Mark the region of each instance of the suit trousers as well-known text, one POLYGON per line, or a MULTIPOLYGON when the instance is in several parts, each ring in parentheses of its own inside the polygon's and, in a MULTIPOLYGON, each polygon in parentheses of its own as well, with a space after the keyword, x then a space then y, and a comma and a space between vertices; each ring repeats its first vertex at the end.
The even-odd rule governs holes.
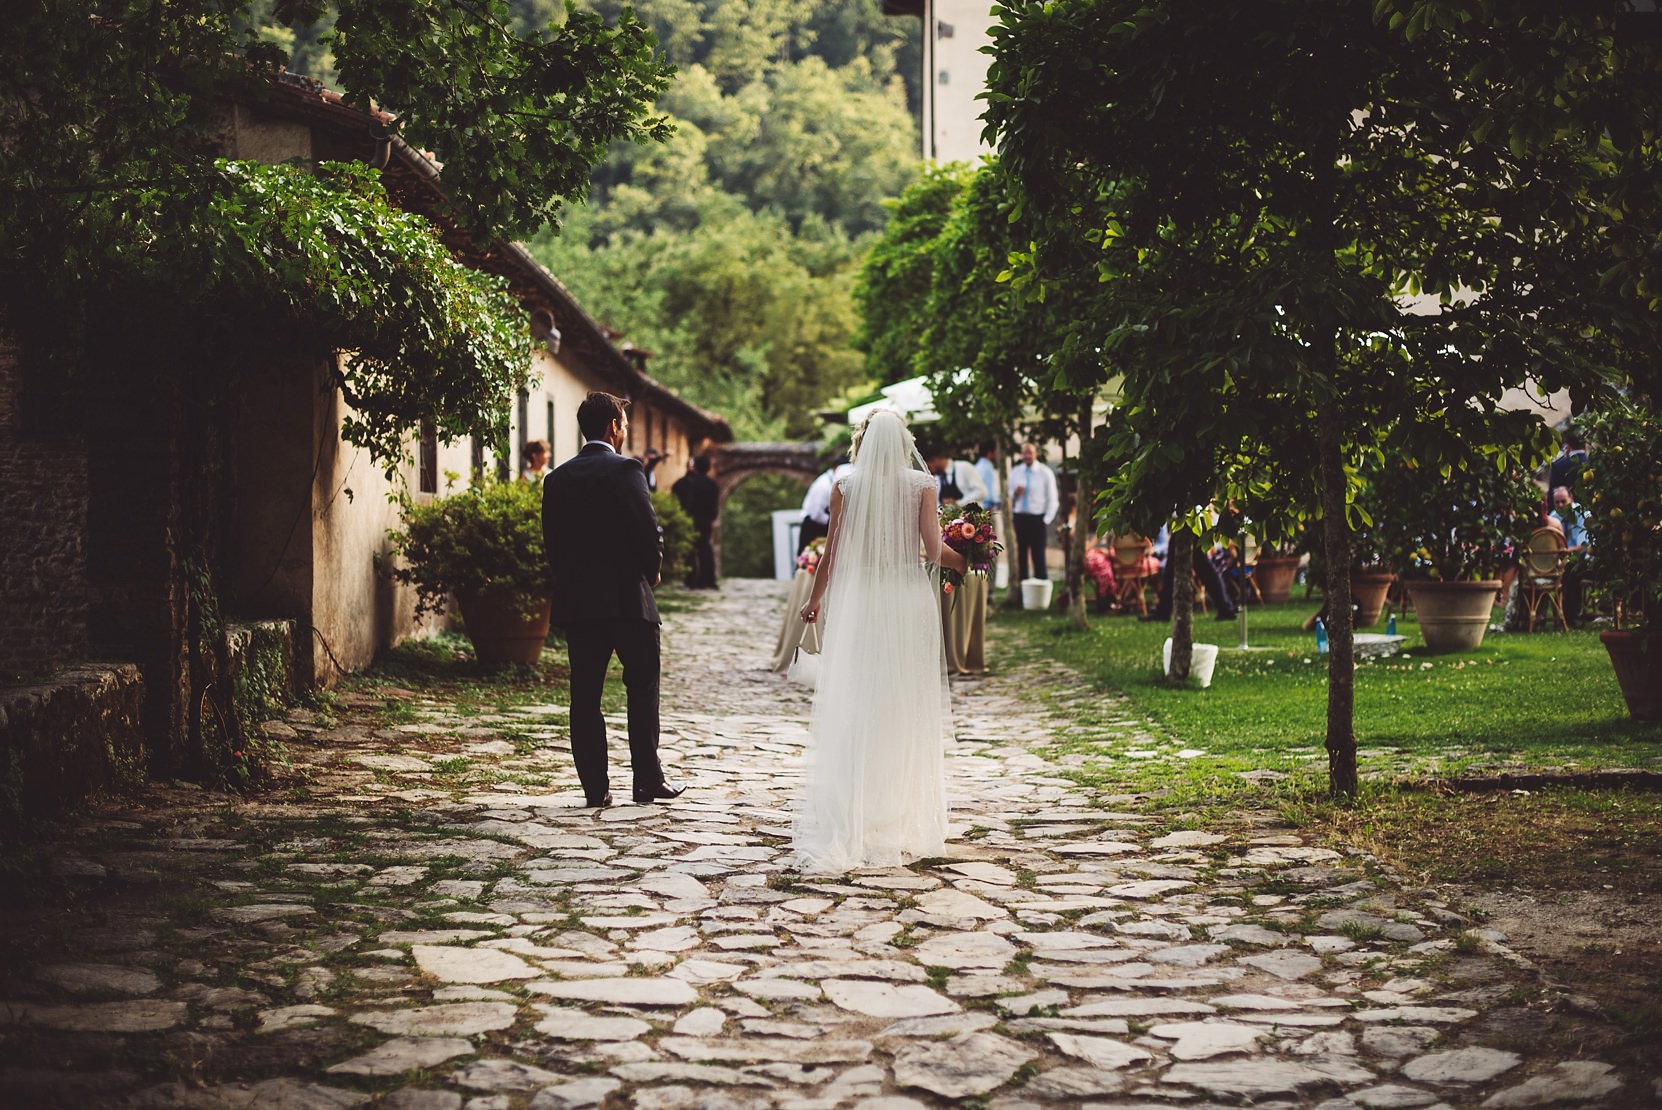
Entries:
POLYGON ((801 555, 811 542, 828 534, 828 524, 821 523, 808 517, 804 517, 800 524, 798 545, 796 554, 801 555))
POLYGON ((573 758, 587 801, 596 802, 609 791, 606 727, 601 704, 607 670, 614 652, 622 664, 622 675, 627 694, 628 737, 634 790, 657 788, 664 778, 659 756, 660 625, 639 618, 573 622, 565 630, 570 666, 570 727, 573 758))
POLYGON ((1045 552, 1047 526, 1043 514, 1013 513, 1013 524, 1017 546, 1017 560, 1018 578, 1047 578, 1046 556, 1045 552))
POLYGON ((684 583, 688 588, 705 589, 714 589, 718 586, 716 573, 712 534, 710 531, 699 531, 691 552, 689 571, 684 583))

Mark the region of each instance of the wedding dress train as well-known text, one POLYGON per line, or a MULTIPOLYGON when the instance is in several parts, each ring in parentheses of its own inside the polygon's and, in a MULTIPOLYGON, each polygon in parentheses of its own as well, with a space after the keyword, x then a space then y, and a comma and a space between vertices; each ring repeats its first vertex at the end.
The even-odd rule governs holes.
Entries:
POLYGON ((939 552, 934 526, 935 486, 930 475, 908 468, 892 473, 861 465, 857 457, 854 472, 844 480, 845 525, 863 528, 860 498, 876 499, 871 483, 882 482, 900 520, 898 544, 887 526, 875 526, 882 539, 854 531, 833 541, 833 571, 820 620, 825 622, 819 681, 814 701, 804 799, 796 821, 794 844, 797 866, 807 873, 838 874, 854 868, 892 866, 943 852, 947 831, 944 755, 950 717, 936 578, 918 561, 919 542, 933 539, 939 552))

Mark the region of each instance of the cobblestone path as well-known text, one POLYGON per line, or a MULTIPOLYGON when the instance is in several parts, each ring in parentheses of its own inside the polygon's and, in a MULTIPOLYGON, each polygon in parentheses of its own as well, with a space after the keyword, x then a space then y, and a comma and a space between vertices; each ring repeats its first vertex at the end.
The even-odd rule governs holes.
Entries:
MULTIPOLYGON (((1003 674, 956 686, 957 743, 950 761, 955 836, 947 858, 820 883, 787 872, 789 812, 805 738, 806 693, 764 670, 784 596, 775 583, 731 582, 666 627, 665 757, 690 791, 671 805, 584 810, 565 748, 564 706, 553 702, 468 714, 385 684, 344 697, 328 717, 301 711, 274 725, 313 775, 309 801, 252 802, 181 790, 155 792, 151 805, 89 817, 61 847, 50 904, 6 912, 0 1000, 0 1106, 455 1110, 587 1107, 1234 1107, 1650 1106, 1658 1081, 1590 1059, 1558 1058, 1525 1048, 1545 1018, 1518 1002, 1529 975, 1494 936, 1370 867, 1247 814, 1224 829, 1175 831, 1120 799, 1087 797, 1038 752, 1056 725, 1022 690, 1049 676, 1003 674)), ((1114 725, 1127 750, 1152 743, 1135 720, 1114 725)))

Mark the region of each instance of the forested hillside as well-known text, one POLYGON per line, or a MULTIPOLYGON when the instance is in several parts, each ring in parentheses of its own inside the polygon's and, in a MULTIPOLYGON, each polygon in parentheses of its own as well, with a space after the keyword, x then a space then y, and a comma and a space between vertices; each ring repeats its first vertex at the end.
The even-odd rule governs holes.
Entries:
POLYGON ((852 346, 859 325, 852 288, 862 257, 887 217, 884 201, 898 195, 917 173, 918 147, 914 101, 919 29, 917 21, 882 16, 877 1, 787 3, 782 0, 646 0, 636 10, 654 28, 679 73, 658 107, 673 120, 677 133, 666 145, 620 145, 597 173, 589 204, 571 211, 561 235, 539 235, 531 247, 591 312, 652 353, 650 372, 686 397, 728 415, 741 439, 771 439, 816 433, 815 408, 866 379, 863 357, 852 346))
MULTIPOLYGON (((642 0, 629 6, 652 28, 678 76, 658 107, 676 126, 668 145, 619 145, 597 172, 588 204, 570 208, 561 232, 545 231, 530 246, 593 315, 654 355, 648 371, 690 400, 726 414, 742 440, 812 435, 814 408, 866 380, 864 360, 851 344, 859 326, 852 289, 861 258, 886 219, 885 200, 896 197, 917 174, 920 28, 916 19, 883 16, 878 0, 642 0)), ((255 16, 291 56, 291 69, 332 81, 334 64, 326 44, 328 21, 296 31, 280 25, 278 0, 262 0, 255 16)), ((560 0, 511 0, 520 33, 531 34, 564 16, 560 0)), ((626 6, 619 0, 585 0, 581 5, 611 20, 626 6)))

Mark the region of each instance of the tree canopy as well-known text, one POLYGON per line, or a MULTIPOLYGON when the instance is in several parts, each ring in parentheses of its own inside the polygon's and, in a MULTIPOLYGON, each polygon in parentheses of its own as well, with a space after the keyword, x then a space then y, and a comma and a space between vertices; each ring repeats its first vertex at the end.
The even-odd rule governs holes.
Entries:
POLYGON ((1298 500, 1298 474, 1315 476, 1334 630, 1327 744, 1337 790, 1355 789, 1348 581, 1355 454, 1376 449, 1416 458, 1429 474, 1478 463, 1476 449, 1520 457, 1532 446, 1530 421, 1499 409, 1501 391, 1530 382, 1592 395, 1623 377, 1644 377, 1658 337, 1653 271, 1638 243, 1654 243, 1662 177, 1657 171, 1658 86, 1652 48, 1618 39, 1607 11, 1526 10, 1483 0, 1378 0, 1374 4, 1279 0, 1249 8, 1207 9, 1144 0, 1009 1, 996 31, 987 116, 1035 243, 1018 255, 1018 279, 1042 285, 1072 271, 1066 262, 1083 242, 1098 251, 1097 279, 1124 287, 1100 327, 1101 375, 1124 374, 1122 417, 1100 446, 1114 467, 1102 508, 1112 518, 1236 497, 1263 505, 1298 500))
MULTIPOLYGON (((376 183, 358 174, 325 174, 314 184, 218 161, 227 103, 261 104, 285 58, 281 47, 262 38, 250 7, 236 0, 194 0, 160 5, 124 0, 87 4, 34 0, 14 8, 0 54, 12 93, 12 109, 0 114, 0 291, 8 321, 36 362, 50 354, 58 377, 73 374, 96 320, 137 302, 153 310, 127 313, 129 326, 164 333, 229 334, 253 309, 283 302, 302 333, 334 346, 366 339, 361 328, 330 337, 327 328, 344 299, 373 304, 427 344, 428 358, 407 350, 360 377, 357 400, 379 425, 436 417, 454 432, 454 415, 504 412, 513 381, 526 369, 523 349, 502 339, 524 327, 487 285, 434 263, 437 240, 395 216, 376 183), (471 383, 476 402, 455 408, 459 383, 471 383)), ((388 111, 386 129, 443 158, 449 217, 484 243, 558 218, 561 201, 585 190, 590 169, 614 139, 660 139, 667 128, 647 111, 669 78, 644 26, 624 17, 613 27, 574 9, 535 35, 518 34, 504 0, 414 6, 381 0, 338 0, 326 39, 349 102, 388 111)), ((321 3, 277 4, 282 19, 308 28, 324 17, 321 3)), ((391 439, 371 434, 367 424, 351 428, 388 464, 391 439)), ((486 433, 501 425, 495 416, 475 429, 486 433)))

